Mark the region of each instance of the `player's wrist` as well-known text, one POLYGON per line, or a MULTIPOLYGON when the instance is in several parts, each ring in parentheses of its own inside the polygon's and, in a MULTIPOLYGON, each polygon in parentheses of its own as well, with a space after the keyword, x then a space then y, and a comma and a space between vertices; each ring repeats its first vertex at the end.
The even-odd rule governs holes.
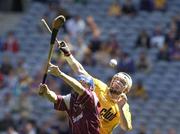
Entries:
POLYGON ((59 71, 59 74, 58 72, 57 77, 63 77, 63 72, 59 71))
POLYGON ((73 55, 69 55, 71 56, 65 57, 65 58, 69 65, 72 67, 75 63, 73 55))
POLYGON ((59 50, 62 51, 65 57, 69 57, 71 54, 70 50, 65 49, 67 48, 60 47, 59 50))
POLYGON ((54 92, 49 90, 46 94, 46 98, 51 102, 55 103, 57 100, 57 96, 54 92))

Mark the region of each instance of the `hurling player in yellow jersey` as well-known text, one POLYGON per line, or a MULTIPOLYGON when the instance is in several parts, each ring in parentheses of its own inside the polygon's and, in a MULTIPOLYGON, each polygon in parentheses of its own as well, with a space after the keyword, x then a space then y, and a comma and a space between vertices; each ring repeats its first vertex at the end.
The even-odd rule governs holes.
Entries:
MULTIPOLYGON (((100 112, 99 110, 101 126, 100 131, 101 134, 111 134, 114 128, 119 125, 124 131, 128 131, 132 129, 132 125, 131 114, 129 109, 129 105, 127 102, 127 98, 126 94, 130 91, 132 84, 132 80, 130 76, 126 73, 122 72, 118 72, 120 73, 115 74, 112 79, 109 86, 100 80, 93 78, 95 88, 95 92, 99 100, 100 104, 100 112)), ((59 43, 60 49, 64 54, 66 60, 75 73, 87 76, 91 76, 85 70, 81 64, 74 58, 69 49, 67 44, 63 41, 59 43)))

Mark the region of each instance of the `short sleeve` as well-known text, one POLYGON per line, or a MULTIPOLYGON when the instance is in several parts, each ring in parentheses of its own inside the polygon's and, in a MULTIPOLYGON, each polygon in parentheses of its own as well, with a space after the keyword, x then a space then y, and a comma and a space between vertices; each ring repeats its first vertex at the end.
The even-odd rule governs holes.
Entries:
POLYGON ((69 109, 70 105, 70 99, 71 95, 69 94, 65 96, 58 95, 57 97, 58 99, 57 103, 54 103, 54 109, 62 111, 67 111, 69 109))

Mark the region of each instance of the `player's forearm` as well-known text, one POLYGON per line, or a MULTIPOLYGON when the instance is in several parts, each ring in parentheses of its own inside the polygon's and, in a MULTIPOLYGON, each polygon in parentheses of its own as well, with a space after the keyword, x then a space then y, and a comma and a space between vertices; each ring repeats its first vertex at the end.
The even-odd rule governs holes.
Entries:
POLYGON ((60 72, 58 76, 64 80, 68 85, 72 87, 72 89, 80 95, 82 95, 84 92, 84 87, 80 84, 82 83, 80 83, 75 79, 65 74, 66 73, 61 72, 61 74, 60 72))
POLYGON ((48 100, 54 103, 56 103, 58 99, 57 100, 57 95, 55 94, 56 93, 50 90, 49 89, 46 95, 45 95, 48 100))
POLYGON ((73 55, 69 55, 71 56, 66 57, 66 59, 68 63, 74 72, 80 74, 86 74, 84 75, 88 74, 84 69, 82 65, 75 59, 73 55))
POLYGON ((124 107, 118 110, 121 110, 119 111, 120 113, 120 118, 121 116, 120 120, 121 124, 121 128, 126 131, 128 131, 132 130, 132 124, 131 117, 131 113, 130 113, 128 109, 127 111, 127 107, 124 107))

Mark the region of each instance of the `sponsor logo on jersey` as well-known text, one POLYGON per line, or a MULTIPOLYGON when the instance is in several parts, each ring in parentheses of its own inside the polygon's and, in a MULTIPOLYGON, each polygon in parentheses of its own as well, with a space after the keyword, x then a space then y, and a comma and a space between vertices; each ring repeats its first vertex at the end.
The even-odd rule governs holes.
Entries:
POLYGON ((83 117, 83 113, 81 112, 78 116, 74 117, 75 116, 72 117, 73 123, 77 122, 78 121, 83 117))
POLYGON ((100 116, 104 118, 109 121, 112 121, 110 120, 114 119, 114 116, 115 118, 117 113, 118 112, 114 113, 110 110, 112 110, 112 108, 107 109, 103 108, 100 112, 100 116))

